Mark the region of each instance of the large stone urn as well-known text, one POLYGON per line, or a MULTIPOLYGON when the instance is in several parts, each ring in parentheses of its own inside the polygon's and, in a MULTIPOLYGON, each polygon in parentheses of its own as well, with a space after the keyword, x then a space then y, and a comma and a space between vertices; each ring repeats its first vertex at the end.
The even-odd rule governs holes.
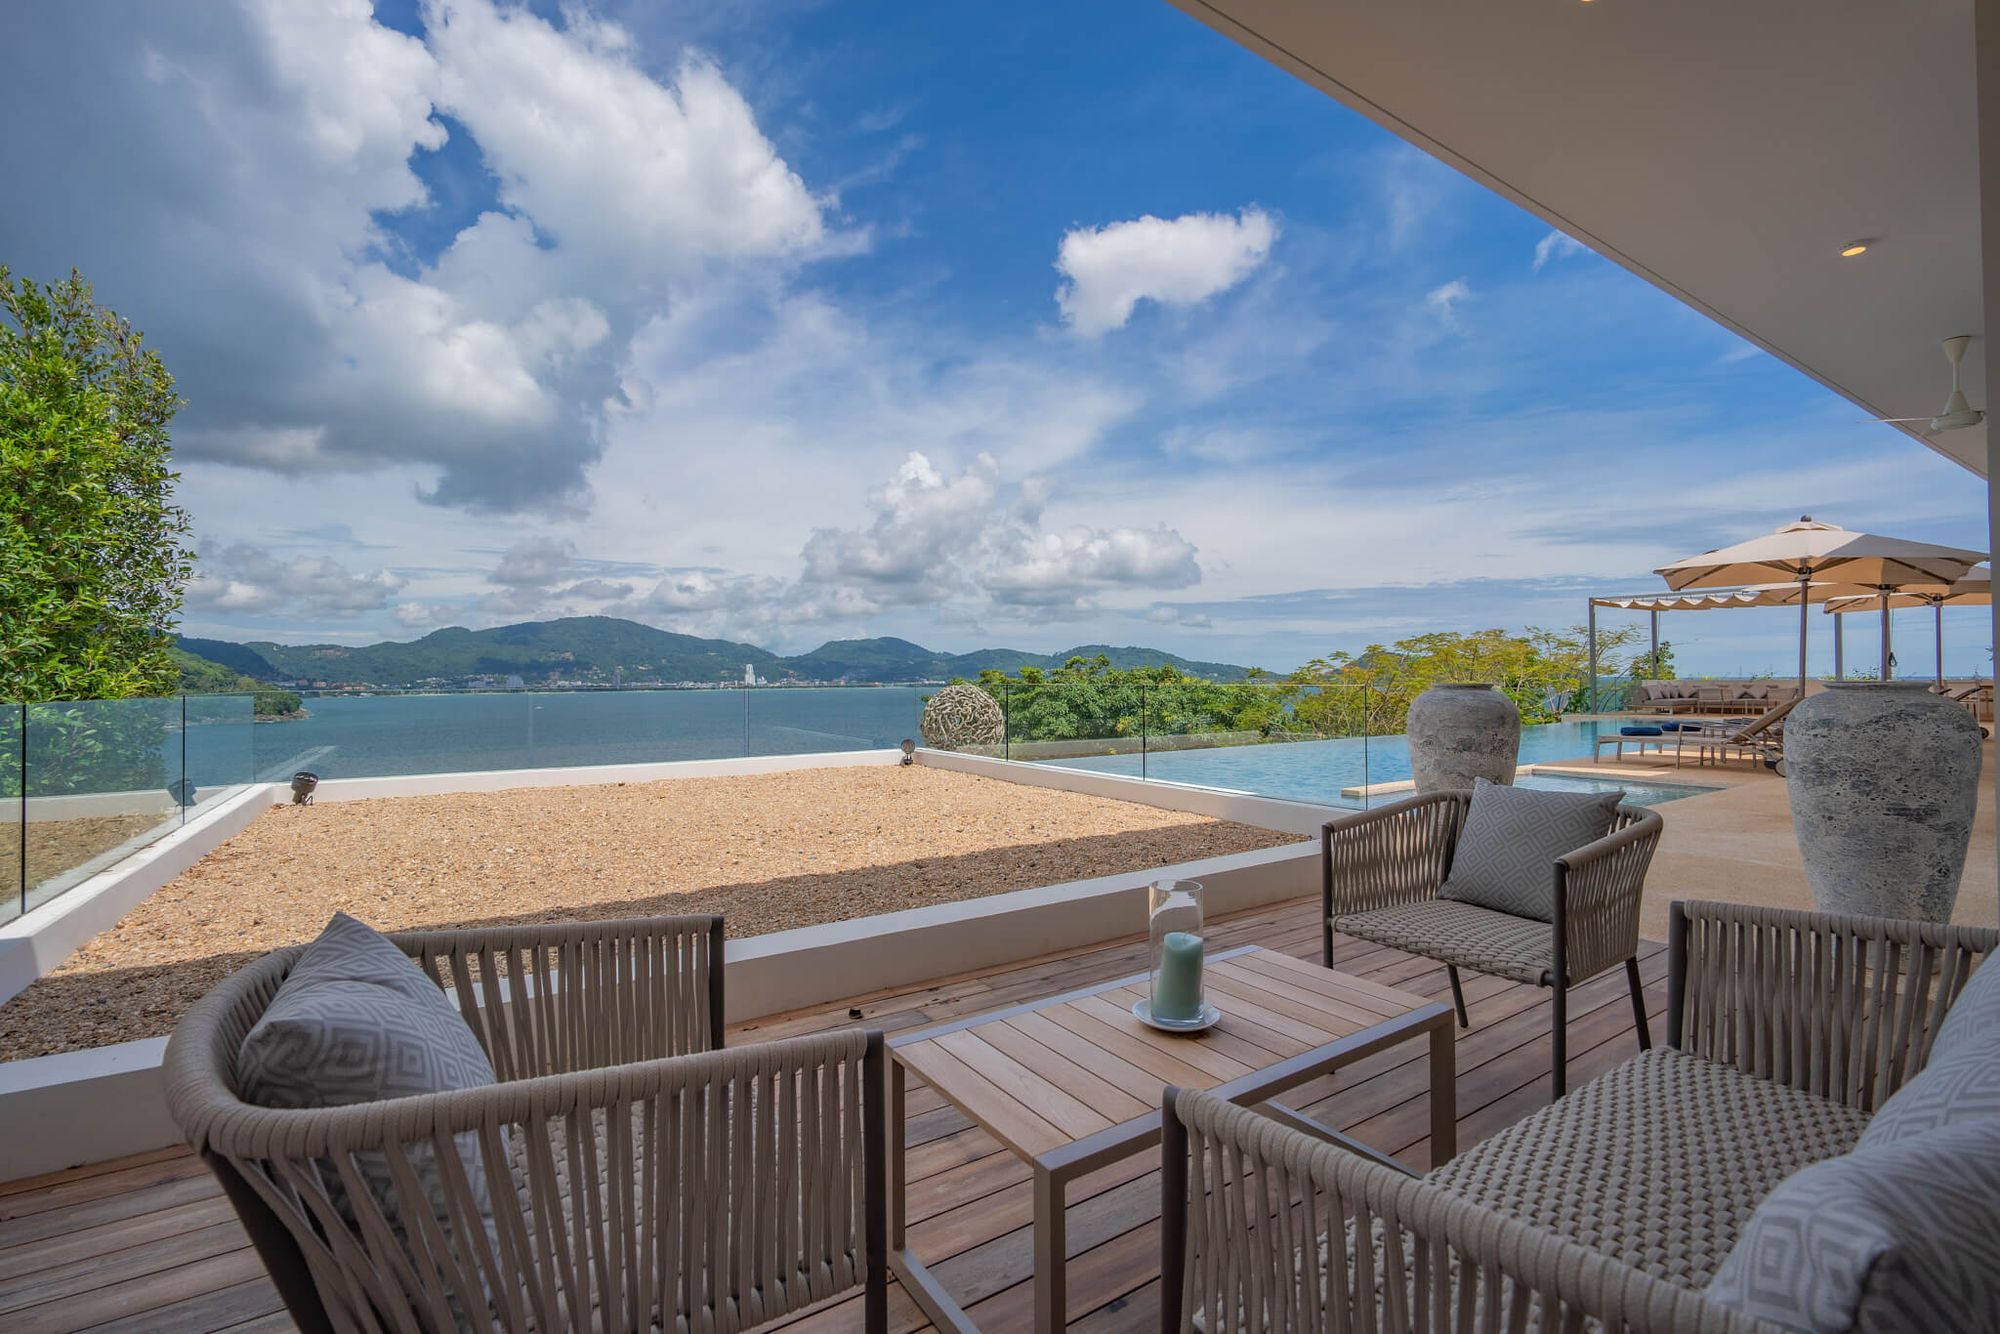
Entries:
POLYGON ((1822 911, 1948 922, 1958 893, 1974 816, 1981 756, 1979 727, 1963 707, 1931 692, 1926 682, 1830 682, 1824 691, 1802 700, 1785 722, 1784 759, 1796 834, 1816 906, 1822 911))
POLYGON ((1472 787, 1477 776, 1502 785, 1513 784, 1520 742, 1520 715, 1515 703, 1490 683, 1434 685, 1420 694, 1409 708, 1407 731, 1413 776, 1418 793, 1472 787))

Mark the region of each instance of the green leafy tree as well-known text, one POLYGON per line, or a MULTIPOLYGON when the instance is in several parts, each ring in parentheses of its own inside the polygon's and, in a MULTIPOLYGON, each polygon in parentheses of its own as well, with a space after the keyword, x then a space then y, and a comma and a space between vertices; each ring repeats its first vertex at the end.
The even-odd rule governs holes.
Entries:
MULTIPOLYGON (((1583 627, 1553 630, 1532 627, 1517 635, 1496 628, 1469 633, 1438 632, 1313 660, 1293 674, 1292 682, 1321 687, 1316 693, 1300 698, 1295 711, 1309 724, 1329 735, 1390 734, 1404 732, 1410 703, 1433 684, 1458 682, 1492 682, 1513 699, 1527 724, 1558 721, 1564 711, 1585 708, 1589 673, 1587 640, 1583 627)), ((1600 669, 1621 659, 1639 634, 1635 627, 1617 627, 1598 633, 1600 669)))
POLYGON ((94 302, 91 288, 78 273, 46 286, 14 278, 0 265, 0 697, 29 701, 121 698, 172 691, 178 675, 166 649, 192 565, 186 513, 173 503, 168 425, 181 404, 165 366, 129 323, 94 302))

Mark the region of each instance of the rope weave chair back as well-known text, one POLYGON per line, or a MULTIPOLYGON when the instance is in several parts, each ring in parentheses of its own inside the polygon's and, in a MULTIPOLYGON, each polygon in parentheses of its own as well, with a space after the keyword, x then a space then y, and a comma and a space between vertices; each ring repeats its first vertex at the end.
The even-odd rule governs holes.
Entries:
POLYGON ((392 936, 435 979, 448 979, 502 1079, 491 1086, 316 1111, 252 1107, 237 1096, 236 1053, 302 950, 277 951, 233 976, 195 1006, 176 1031, 166 1062, 169 1105, 189 1142, 217 1173, 302 1329, 346 1331, 744 1329, 867 1282, 872 1328, 886 1292, 885 1129, 881 1035, 855 1030, 707 1051, 720 1022, 720 991, 709 989, 708 919, 392 936))
POLYGON ((1172 1090, 1166 1120, 1162 1329, 1389 1332, 1485 1331, 1496 1334, 1602 1329, 1649 1334, 1774 1334, 1771 1326, 1709 1304, 1699 1292, 1656 1279, 1549 1232, 1208 1094, 1172 1090))
POLYGON ((442 987, 449 988, 502 1081, 709 1050, 722 1045, 723 919, 719 916, 681 916, 479 930, 410 933, 391 937, 442 987))
POLYGON ((1871 1112, 1923 1068, 1939 1025, 1981 956, 1995 950, 2000 931, 1902 920, 1794 911, 1710 902, 1675 903, 1670 927, 1670 1044, 1767 1079, 1871 1112))
POLYGON ((1650 808, 1621 805, 1616 811, 1610 832, 1602 839, 1559 860, 1557 872, 1564 910, 1565 973, 1572 983, 1583 980, 1636 955, 1639 947, 1639 909, 1646 875, 1664 829, 1663 817, 1650 808))
POLYGON ((1331 913, 1340 914, 1364 903, 1370 909, 1430 900, 1449 873, 1456 843, 1470 805, 1470 791, 1449 790, 1406 799, 1331 822, 1322 829, 1323 895, 1331 913))

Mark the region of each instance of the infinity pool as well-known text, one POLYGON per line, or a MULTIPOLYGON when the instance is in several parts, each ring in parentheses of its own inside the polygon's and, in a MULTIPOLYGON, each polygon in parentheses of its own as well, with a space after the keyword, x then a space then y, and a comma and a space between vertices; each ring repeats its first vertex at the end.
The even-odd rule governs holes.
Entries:
MULTIPOLYGON (((1342 795, 1343 790, 1411 778, 1407 736, 1396 735, 1100 756, 1043 761, 1050 764, 1264 796, 1357 808, 1368 803, 1361 797, 1342 795)), ((1591 756, 1601 727, 1616 727, 1616 723, 1569 722, 1523 727, 1519 759, 1522 764, 1546 763, 1591 756)), ((1623 789, 1632 805, 1655 805, 1715 789, 1674 784, 1651 784, 1555 775, 1526 775, 1517 784, 1540 789, 1587 792, 1623 789)), ((1387 800, 1403 794, 1386 794, 1373 800, 1387 800)))

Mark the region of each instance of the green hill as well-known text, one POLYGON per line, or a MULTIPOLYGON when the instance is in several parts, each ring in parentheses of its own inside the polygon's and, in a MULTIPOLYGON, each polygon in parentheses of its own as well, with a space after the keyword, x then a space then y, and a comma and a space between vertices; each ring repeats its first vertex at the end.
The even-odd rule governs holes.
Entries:
POLYGON ((261 641, 241 645, 219 640, 182 640, 182 648, 264 680, 400 687, 519 677, 528 685, 540 685, 552 678, 608 685, 618 669, 626 683, 740 682, 746 663, 763 679, 879 683, 975 677, 988 667, 1011 672, 1023 666, 1058 667, 1071 656, 1108 656, 1115 666, 1170 665, 1185 674, 1220 681, 1242 680, 1246 669, 1230 664, 1195 661, 1149 648, 1088 645, 1049 655, 995 647, 957 655, 941 653, 900 638, 833 640, 808 653, 786 658, 749 644, 688 636, 612 617, 577 617, 475 630, 458 627, 438 630, 417 640, 357 646, 322 644, 293 646, 261 641))
POLYGON ((253 699, 253 714, 262 717, 285 717, 299 715, 302 704, 300 696, 290 691, 276 688, 221 663, 199 656, 183 647, 172 647, 168 651, 179 672, 178 690, 187 694, 250 694, 253 699))
POLYGON ((761 675, 773 676, 778 657, 755 646, 678 634, 612 617, 578 617, 473 630, 455 627, 435 631, 415 641, 356 646, 325 644, 293 646, 260 641, 241 646, 268 663, 270 679, 392 686, 518 675, 528 684, 541 684, 553 674, 561 679, 610 682, 614 670, 622 667, 626 680, 719 682, 741 680, 744 664, 752 664, 761 675))

